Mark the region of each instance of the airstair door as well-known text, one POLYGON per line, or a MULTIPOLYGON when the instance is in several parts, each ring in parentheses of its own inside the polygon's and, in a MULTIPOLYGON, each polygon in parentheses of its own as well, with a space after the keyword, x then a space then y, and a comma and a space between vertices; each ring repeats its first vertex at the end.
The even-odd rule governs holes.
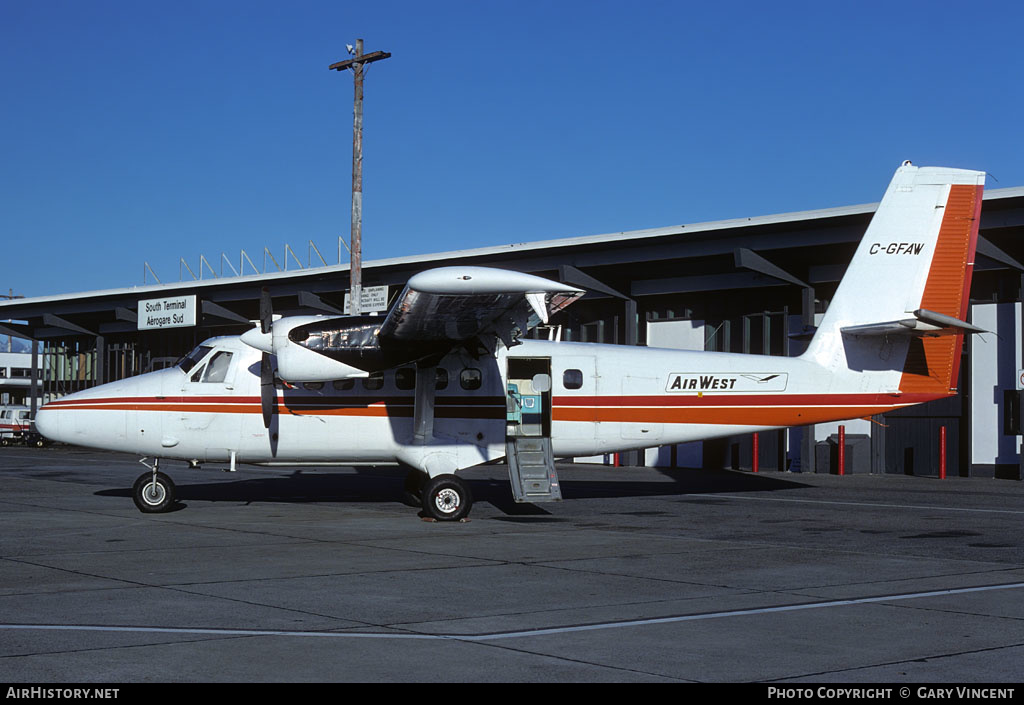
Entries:
POLYGON ((508 358, 507 397, 506 453, 512 490, 516 502, 539 502, 558 501, 562 499, 554 461, 551 440, 551 358, 508 358))

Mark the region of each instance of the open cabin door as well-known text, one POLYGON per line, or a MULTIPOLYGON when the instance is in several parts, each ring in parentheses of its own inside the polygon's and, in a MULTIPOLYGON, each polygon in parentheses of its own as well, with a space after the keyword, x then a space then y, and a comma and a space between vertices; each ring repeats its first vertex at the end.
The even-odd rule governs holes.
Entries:
POLYGON ((551 398, 552 383, 550 358, 518 358, 508 357, 506 391, 507 413, 506 436, 506 453, 512 490, 516 502, 539 502, 558 501, 562 498, 554 462, 551 438, 551 398))

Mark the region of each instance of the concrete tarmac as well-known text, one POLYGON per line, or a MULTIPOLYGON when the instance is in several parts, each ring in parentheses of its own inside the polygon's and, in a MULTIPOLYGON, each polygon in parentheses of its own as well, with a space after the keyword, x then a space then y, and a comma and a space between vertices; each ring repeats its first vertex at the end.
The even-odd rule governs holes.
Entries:
POLYGON ((564 502, 542 505, 513 504, 503 465, 466 471, 476 502, 466 523, 429 523, 402 500, 403 474, 398 468, 360 469, 197 471, 175 462, 162 467, 179 486, 179 510, 156 516, 137 512, 127 489, 144 468, 132 457, 76 448, 0 448, 0 681, 11 683, 267 682, 636 682, 1009 683, 1024 678, 1024 483, 1000 480, 750 473, 560 465, 564 502))

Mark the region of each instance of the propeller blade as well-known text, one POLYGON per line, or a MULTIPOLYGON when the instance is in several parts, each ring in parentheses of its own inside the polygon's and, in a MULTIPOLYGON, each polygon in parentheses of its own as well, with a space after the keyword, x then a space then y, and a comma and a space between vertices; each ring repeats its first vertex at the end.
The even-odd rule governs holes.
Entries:
POLYGON ((270 428, 273 414, 277 413, 277 394, 275 384, 275 377, 269 353, 263 353, 262 357, 260 377, 261 377, 261 407, 265 428, 270 428))
POLYGON ((271 332, 272 324, 272 317, 273 313, 272 298, 268 288, 264 287, 261 291, 259 314, 261 328, 261 332, 266 334, 271 332))

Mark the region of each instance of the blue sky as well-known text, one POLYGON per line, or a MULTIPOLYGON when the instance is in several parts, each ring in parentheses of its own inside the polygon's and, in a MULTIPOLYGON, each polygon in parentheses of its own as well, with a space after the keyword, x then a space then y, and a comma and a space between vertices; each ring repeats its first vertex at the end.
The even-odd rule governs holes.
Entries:
POLYGON ((373 259, 878 201, 901 160, 987 170, 990 188, 1024 185, 1022 7, 1020 2, 567 2, 321 2, 0 0, 0 239, 3 243, 0 291, 33 296, 139 285, 147 261, 163 282, 177 281, 181 256, 197 273, 200 254, 216 264, 224 252, 236 268, 243 248, 260 267, 265 245, 281 263, 286 242, 306 261, 308 239, 336 261, 338 235, 349 236, 353 80, 326 67, 346 57, 345 44, 364 37, 367 51, 388 50, 393 58, 370 67, 366 85, 364 259, 373 259))

